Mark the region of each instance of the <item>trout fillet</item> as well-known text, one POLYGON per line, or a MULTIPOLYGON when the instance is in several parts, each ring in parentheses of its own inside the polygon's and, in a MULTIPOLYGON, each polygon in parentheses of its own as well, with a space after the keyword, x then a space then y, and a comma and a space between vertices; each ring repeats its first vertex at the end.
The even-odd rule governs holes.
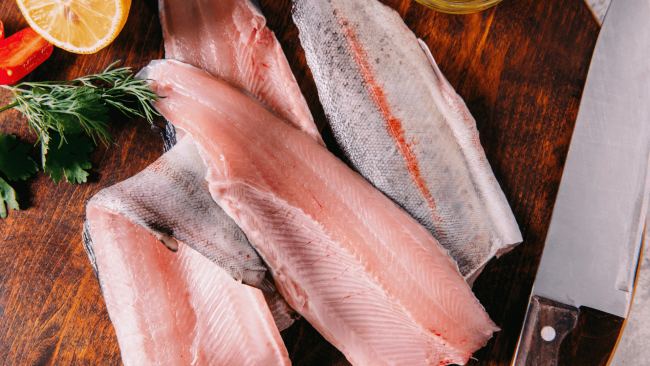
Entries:
POLYGON ((266 20, 257 4, 250 0, 159 0, 159 11, 165 44, 165 58, 178 60, 202 69, 236 87, 248 92, 299 129, 324 145, 305 100, 295 79, 280 45, 272 31, 266 27, 266 20))
MULTIPOLYGON (((261 291, 237 282, 233 278, 259 286, 263 284, 266 269, 244 234, 211 198, 205 179, 206 167, 190 138, 184 138, 154 163, 138 174, 95 195, 87 204, 87 218, 84 227, 84 246, 100 283, 108 312, 115 329, 124 365, 213 365, 217 366, 246 365, 290 365, 287 352, 265 299, 274 307, 281 307, 280 294, 263 295, 261 291), (191 243, 197 251, 187 246, 184 241, 191 243)), ((279 323, 288 326, 292 321, 285 309, 279 309, 279 323)))
POLYGON ((314 140, 282 120, 252 97, 196 68, 171 60, 153 61, 138 76, 152 80, 151 88, 164 97, 155 104, 157 110, 192 139, 207 167, 206 178, 210 194, 223 210, 239 225, 268 265, 278 288, 289 304, 300 313, 355 365, 439 365, 451 363, 465 364, 472 353, 484 345, 497 329, 460 274, 456 263, 428 232, 401 209, 314 140))
POLYGON ((261 291, 236 282, 225 271, 197 252, 179 241, 177 253, 172 253, 144 228, 101 206, 92 203, 87 206, 87 221, 91 240, 87 241, 96 265, 104 299, 117 336, 123 363, 127 366, 152 366, 156 365, 177 366, 202 365, 226 366, 239 365, 260 366, 290 365, 287 352, 261 291))
POLYGON ((447 249, 458 264, 460 271, 470 283, 492 257, 504 253, 523 240, 505 196, 494 176, 481 146, 475 122, 463 101, 441 73, 425 45, 417 40, 396 12, 375 0, 293 0, 293 18, 299 30, 299 36, 318 89, 319 97, 337 140, 354 169, 421 223, 447 249))

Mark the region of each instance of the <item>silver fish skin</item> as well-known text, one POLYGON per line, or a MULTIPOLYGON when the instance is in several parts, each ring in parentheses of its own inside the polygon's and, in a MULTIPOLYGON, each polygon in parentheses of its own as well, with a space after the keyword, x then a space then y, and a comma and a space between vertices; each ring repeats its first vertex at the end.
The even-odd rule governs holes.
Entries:
POLYGON ((260 258, 249 242, 246 236, 233 220, 214 202, 208 190, 205 164, 190 138, 184 138, 155 162, 137 175, 99 192, 89 201, 88 205, 97 205, 123 216, 132 222, 146 229, 173 252, 178 248, 177 240, 185 243, 221 267, 233 278, 256 287, 264 287, 264 275, 266 270, 260 258))
POLYGON ((425 45, 425 49, 396 12, 375 0, 293 0, 292 13, 307 60, 315 80, 322 105, 337 140, 354 169, 426 227, 457 262, 461 273, 471 283, 491 257, 506 252, 522 241, 522 236, 505 196, 493 174, 480 143, 475 121, 461 98, 441 73, 425 45))

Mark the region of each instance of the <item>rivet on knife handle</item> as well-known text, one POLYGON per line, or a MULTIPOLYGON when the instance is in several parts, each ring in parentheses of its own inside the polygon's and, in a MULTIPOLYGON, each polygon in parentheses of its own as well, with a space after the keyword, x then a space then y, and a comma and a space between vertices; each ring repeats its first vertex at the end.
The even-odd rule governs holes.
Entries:
POLYGON ((568 333, 575 328, 579 313, 579 309, 575 307, 536 296, 533 296, 530 301, 526 319, 520 341, 519 349, 514 364, 516 366, 553 366, 557 365, 557 359, 560 346, 563 340, 568 333))

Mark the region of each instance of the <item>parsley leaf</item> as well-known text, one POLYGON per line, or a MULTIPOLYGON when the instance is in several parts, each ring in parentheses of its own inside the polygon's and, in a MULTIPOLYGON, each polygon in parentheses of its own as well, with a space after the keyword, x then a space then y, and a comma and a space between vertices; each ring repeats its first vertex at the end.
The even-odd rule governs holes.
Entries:
MULTIPOLYGON (((31 147, 23 143, 17 142, 15 135, 0 133, 0 171, 10 180, 26 179, 34 173, 38 171, 38 167, 34 161, 27 155, 31 147)), ((18 197, 14 189, 0 176, 0 218, 6 218, 7 214, 6 204, 10 209, 19 210, 19 206, 17 201, 18 197)))
POLYGON ((30 146, 16 141, 16 136, 11 134, 7 135, 0 133, 0 172, 4 173, 9 180, 16 180, 20 179, 25 180, 34 173, 38 171, 37 164, 27 155, 32 146, 30 146))
POLYGON ((56 132, 51 132, 47 147, 47 154, 44 159, 44 171, 49 174, 57 185, 63 178, 64 172, 67 182, 72 184, 85 182, 88 174, 86 170, 92 167, 87 154, 93 151, 92 140, 83 134, 74 135, 66 134, 65 142, 61 141, 61 135, 56 132))
POLYGON ((9 208, 15 210, 19 210, 19 207, 17 201, 18 196, 13 188, 4 180, 0 176, 0 218, 7 218, 7 210, 5 207, 5 202, 9 208))

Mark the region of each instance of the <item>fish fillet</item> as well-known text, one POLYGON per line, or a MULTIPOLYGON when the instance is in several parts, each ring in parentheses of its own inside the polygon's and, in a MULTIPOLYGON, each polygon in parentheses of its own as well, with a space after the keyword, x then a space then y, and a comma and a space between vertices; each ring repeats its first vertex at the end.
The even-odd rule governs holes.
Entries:
POLYGON ((209 365, 218 366, 247 365, 290 365, 288 355, 261 291, 238 283, 223 270, 202 255, 179 241, 177 253, 172 253, 144 228, 120 215, 94 203, 87 206, 87 222, 92 241, 87 242, 98 271, 98 276, 107 308, 117 336, 123 362, 126 366, 171 365, 209 365))
POLYGON ((269 266, 278 288, 289 304, 302 315, 355 365, 440 365, 450 363, 465 364, 472 353, 484 345, 497 329, 460 274, 456 263, 426 230, 401 209, 319 144, 278 117, 253 98, 200 70, 173 60, 152 61, 138 76, 153 80, 151 86, 158 95, 166 96, 154 105, 166 118, 193 140, 207 167, 206 179, 211 196, 240 226, 269 266))
POLYGON ((266 20, 258 6, 250 0, 159 0, 159 11, 165 44, 166 58, 178 60, 202 69, 238 88, 250 93, 288 121, 324 145, 305 100, 297 84, 284 54, 274 34, 266 26, 266 20))
MULTIPOLYGON (((174 141, 168 152, 140 173, 126 180, 99 192, 88 203, 100 206, 124 217, 147 230, 156 238, 173 251, 177 250, 179 239, 225 270, 230 276, 238 281, 263 289, 264 294, 279 329, 283 330, 289 327, 297 315, 286 303, 272 283, 265 279, 266 268, 244 234, 234 221, 216 204, 209 193, 205 179, 206 167, 195 146, 191 140, 182 139, 178 144, 174 141)), ((94 269, 98 273, 97 265, 91 254, 93 250, 87 250, 94 269)))
POLYGON ((493 174, 480 143, 475 121, 463 101, 441 73, 425 45, 415 37, 395 11, 375 0, 293 0, 293 18, 299 30, 299 37, 315 80, 321 103, 337 140, 354 169, 426 227, 458 263, 460 272, 471 282, 493 255, 500 255, 522 241, 521 233, 505 197, 493 174))
POLYGON ((245 235, 232 219, 227 216, 211 197, 205 179, 206 167, 194 145, 190 140, 182 139, 172 149, 143 171, 135 176, 97 193, 89 202, 106 208, 123 216, 146 229, 162 242, 173 250, 177 240, 187 244, 221 267, 235 279, 254 286, 261 287, 266 269, 255 251, 250 245, 245 235))

